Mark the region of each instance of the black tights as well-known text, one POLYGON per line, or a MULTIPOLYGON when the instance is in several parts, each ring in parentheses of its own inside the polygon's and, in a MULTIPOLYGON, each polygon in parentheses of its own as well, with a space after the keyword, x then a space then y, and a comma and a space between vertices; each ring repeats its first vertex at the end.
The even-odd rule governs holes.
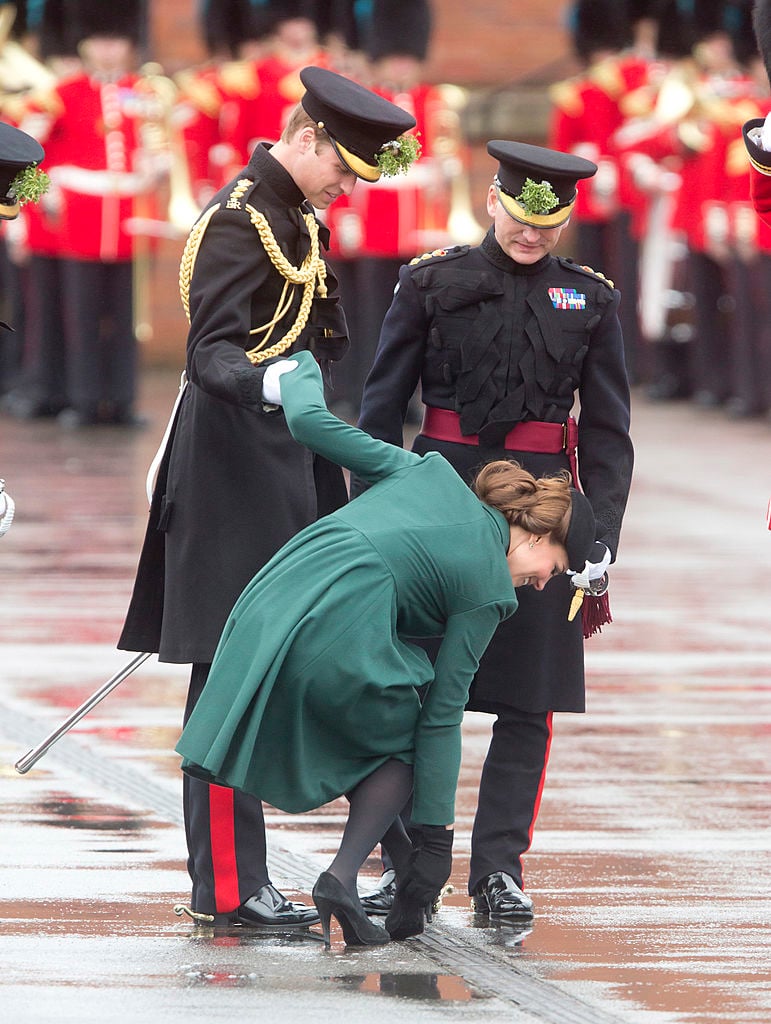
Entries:
POLYGON ((375 846, 382 840, 397 871, 406 861, 411 851, 411 844, 398 814, 409 798, 412 790, 413 778, 413 766, 391 758, 356 786, 348 796, 350 807, 348 818, 339 849, 328 870, 338 879, 349 892, 355 893, 358 871, 375 846))

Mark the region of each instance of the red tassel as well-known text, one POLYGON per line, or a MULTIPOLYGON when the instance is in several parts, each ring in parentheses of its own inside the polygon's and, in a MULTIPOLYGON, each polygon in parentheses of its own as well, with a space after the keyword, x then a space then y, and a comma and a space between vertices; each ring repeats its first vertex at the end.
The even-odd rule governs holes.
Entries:
POLYGON ((583 635, 586 640, 596 633, 601 632, 601 627, 612 622, 607 590, 606 593, 598 597, 586 594, 582 603, 582 619, 583 635))

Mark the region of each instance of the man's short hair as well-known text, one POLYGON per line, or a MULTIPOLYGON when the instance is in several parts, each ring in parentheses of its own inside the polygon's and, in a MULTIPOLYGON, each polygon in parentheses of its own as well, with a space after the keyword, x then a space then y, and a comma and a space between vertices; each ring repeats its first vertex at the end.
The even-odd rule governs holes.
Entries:
POLYGON ((307 127, 313 127, 316 141, 331 144, 325 131, 319 127, 317 122, 308 115, 301 103, 298 102, 292 110, 281 134, 281 141, 287 143, 300 131, 307 127))

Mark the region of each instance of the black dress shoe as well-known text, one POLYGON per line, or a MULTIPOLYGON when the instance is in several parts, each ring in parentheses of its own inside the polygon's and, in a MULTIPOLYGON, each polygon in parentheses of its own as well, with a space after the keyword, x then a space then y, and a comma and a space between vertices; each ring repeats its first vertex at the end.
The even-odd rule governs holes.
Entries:
POLYGON ((319 915, 315 908, 304 904, 289 901, 272 884, 268 883, 260 888, 257 892, 230 914, 231 923, 239 923, 244 926, 294 929, 306 927, 319 922, 319 915))
POLYGON ((396 875, 394 869, 387 869, 383 873, 376 887, 360 897, 362 907, 368 915, 387 916, 392 907, 396 890, 396 875))
POLYGON ((532 900, 518 887, 511 875, 504 872, 494 872, 481 881, 475 888, 472 897, 472 907, 478 913, 487 913, 491 921, 499 921, 528 920, 534 917, 532 900))

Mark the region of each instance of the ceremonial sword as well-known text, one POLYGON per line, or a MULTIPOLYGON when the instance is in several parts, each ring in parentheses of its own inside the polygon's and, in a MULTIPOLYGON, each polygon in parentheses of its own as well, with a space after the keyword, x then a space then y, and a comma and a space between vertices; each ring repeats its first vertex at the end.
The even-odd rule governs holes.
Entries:
POLYGON ((84 702, 59 726, 35 747, 29 751, 15 763, 15 768, 18 773, 24 774, 65 734, 140 665, 150 657, 151 652, 138 654, 127 664, 107 681, 84 702))
MULTIPOLYGON (((24 774, 64 735, 137 668, 152 655, 149 651, 137 655, 119 671, 108 680, 83 703, 56 729, 15 763, 17 773, 24 774)), ((176 414, 187 384, 186 372, 182 371, 178 393, 162 440, 148 470, 146 484, 148 502, 151 502, 155 476, 170 436, 176 414)), ((9 501, 11 496, 5 495, 9 501)))

